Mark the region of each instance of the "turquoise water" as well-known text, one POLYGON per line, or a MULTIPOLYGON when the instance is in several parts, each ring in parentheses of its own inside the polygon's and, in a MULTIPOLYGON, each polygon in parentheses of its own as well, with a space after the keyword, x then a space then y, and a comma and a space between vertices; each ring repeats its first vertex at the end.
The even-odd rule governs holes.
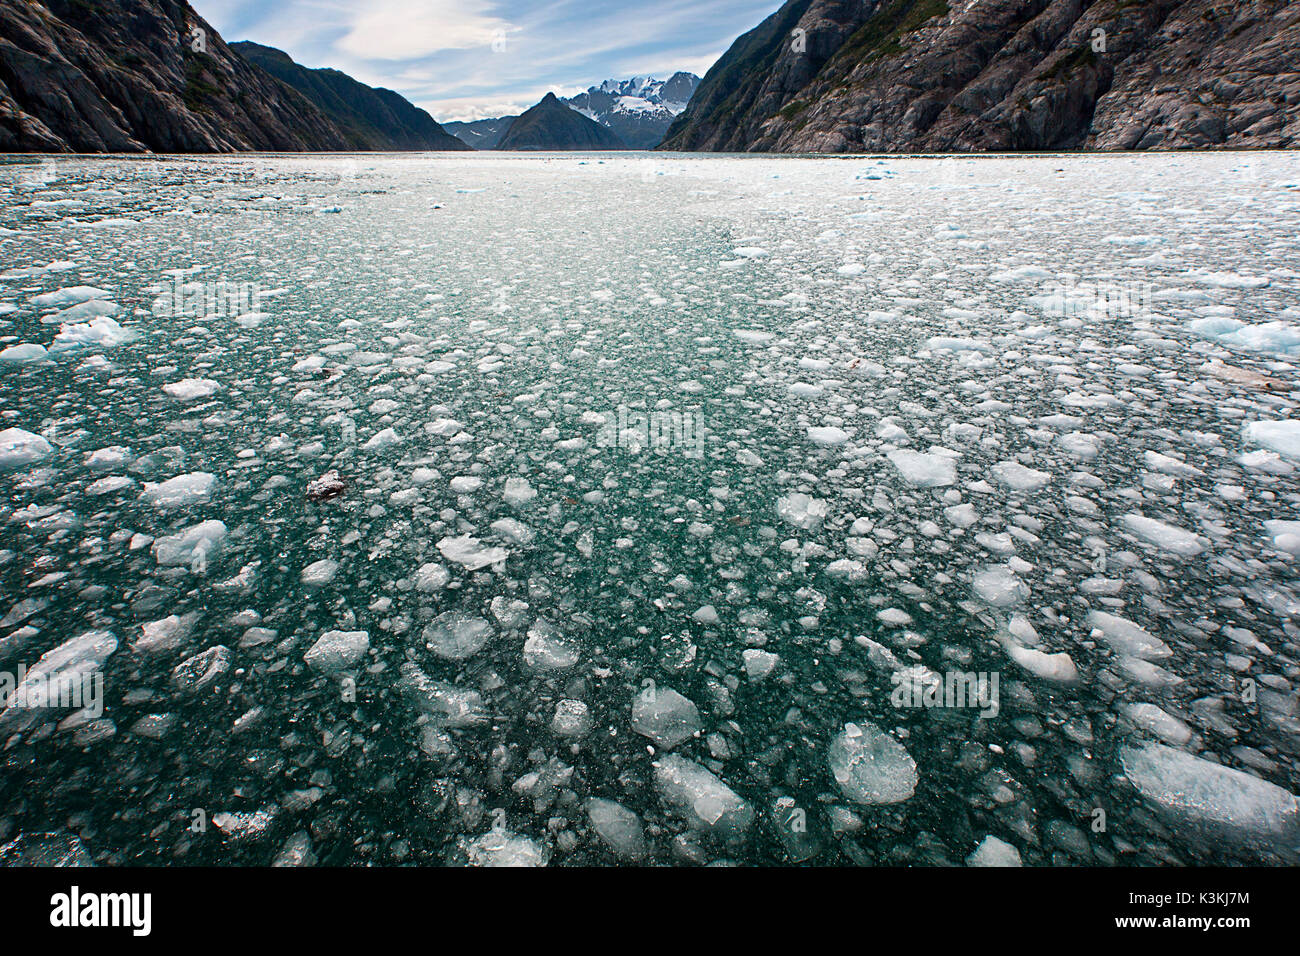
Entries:
POLYGON ((830 160, 629 155, 15 160, 0 167, 0 431, 21 445, 1 472, 0 666, 15 674, 87 631, 112 634, 110 653, 71 652, 71 668, 103 674, 102 708, 1 713, 0 838, 75 837, 98 863, 547 863, 948 864, 1008 843, 1027 865, 1286 860, 1300 847, 1292 795, 1300 788, 1296 552, 1297 493, 1296 368, 1287 356, 1300 315, 1300 179, 1293 154, 1270 155, 830 160), (955 673, 996 677, 997 706, 896 706, 899 685, 927 687, 955 673), (331 631, 354 635, 337 661, 307 654, 331 631), (1160 788, 1181 773, 1204 790, 1191 807, 1160 788), (313 501, 307 486, 332 471, 343 493, 313 501))

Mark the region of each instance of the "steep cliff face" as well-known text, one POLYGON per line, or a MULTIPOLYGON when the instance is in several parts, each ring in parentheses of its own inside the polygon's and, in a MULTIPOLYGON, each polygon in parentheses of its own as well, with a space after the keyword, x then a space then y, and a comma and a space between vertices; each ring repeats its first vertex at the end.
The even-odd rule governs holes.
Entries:
POLYGON ((232 52, 219 35, 182 0, 0 0, 0 151, 191 152, 341 150, 350 148, 346 135, 305 98, 232 52))
POLYGON ((709 73, 660 149, 799 152, 952 151, 1241 147, 1286 147, 1300 141, 1300 4, 1281 0, 804 0, 790 0, 776 14, 737 41, 709 73))
POLYGON ((394 91, 370 87, 337 70, 307 68, 297 63, 283 51, 252 42, 232 42, 229 47, 249 61, 302 94, 346 132, 353 148, 360 150, 467 150, 468 146, 445 130, 425 111, 415 106, 394 91))

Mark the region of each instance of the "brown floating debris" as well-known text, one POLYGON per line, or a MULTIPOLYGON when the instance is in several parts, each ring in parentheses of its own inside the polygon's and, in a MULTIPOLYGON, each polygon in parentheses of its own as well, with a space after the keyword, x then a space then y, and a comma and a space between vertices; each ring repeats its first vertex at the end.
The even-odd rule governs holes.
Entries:
POLYGON ((1202 370, 1217 378, 1272 391, 1291 391, 1293 386, 1277 378, 1271 377, 1254 370, 1227 365, 1218 359, 1213 359, 1202 367, 1202 370))
POLYGON ((309 482, 307 487, 306 494, 307 499, 311 501, 323 501, 332 499, 340 496, 346 491, 347 485, 337 470, 330 470, 320 477, 309 482))

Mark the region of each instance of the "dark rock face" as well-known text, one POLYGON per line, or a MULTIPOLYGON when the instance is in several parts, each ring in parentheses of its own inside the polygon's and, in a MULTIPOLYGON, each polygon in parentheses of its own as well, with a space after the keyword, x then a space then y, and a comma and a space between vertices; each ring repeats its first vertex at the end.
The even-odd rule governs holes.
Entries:
POLYGON ((331 69, 310 69, 297 64, 284 51, 243 40, 229 45, 232 50, 302 94, 346 132, 353 149, 361 150, 467 150, 468 146, 445 130, 425 111, 416 107, 394 91, 369 87, 339 71, 331 69))
POLYGON ((461 122, 456 121, 443 124, 444 129, 474 149, 483 150, 494 149, 516 118, 517 114, 503 117, 461 122))
POLYGON ((1300 138, 1300 4, 1281 0, 900 0, 789 0, 776 14, 738 40, 708 74, 660 148, 684 150, 810 152, 956 152, 1012 150, 1252 147, 1285 149, 1300 138))
POLYGON ((0 151, 103 152, 192 152, 349 150, 348 136, 305 98, 237 55, 184 0, 0 0, 0 151))
POLYGON ((560 102, 553 93, 548 93, 542 101, 516 118, 495 148, 501 150, 624 150, 629 148, 613 132, 560 102))

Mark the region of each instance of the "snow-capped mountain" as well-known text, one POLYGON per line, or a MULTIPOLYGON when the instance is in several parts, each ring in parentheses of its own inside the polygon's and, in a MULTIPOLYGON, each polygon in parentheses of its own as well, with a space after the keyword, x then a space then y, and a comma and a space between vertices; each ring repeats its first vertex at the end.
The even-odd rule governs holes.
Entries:
MULTIPOLYGON (((667 80, 659 80, 651 76, 634 77, 626 80, 607 80, 575 96, 561 99, 565 105, 611 130, 628 147, 634 149, 653 149, 661 142, 675 117, 685 109, 701 79, 692 73, 678 72, 667 80)), ((466 122, 449 122, 444 124, 445 129, 476 149, 495 149, 509 130, 516 116, 510 116, 466 122)))
POLYGON ((636 149, 649 149, 658 145, 675 117, 684 110, 701 79, 693 74, 678 72, 664 82, 649 76, 620 80, 608 80, 564 101, 572 108, 613 130, 629 146, 636 149))

